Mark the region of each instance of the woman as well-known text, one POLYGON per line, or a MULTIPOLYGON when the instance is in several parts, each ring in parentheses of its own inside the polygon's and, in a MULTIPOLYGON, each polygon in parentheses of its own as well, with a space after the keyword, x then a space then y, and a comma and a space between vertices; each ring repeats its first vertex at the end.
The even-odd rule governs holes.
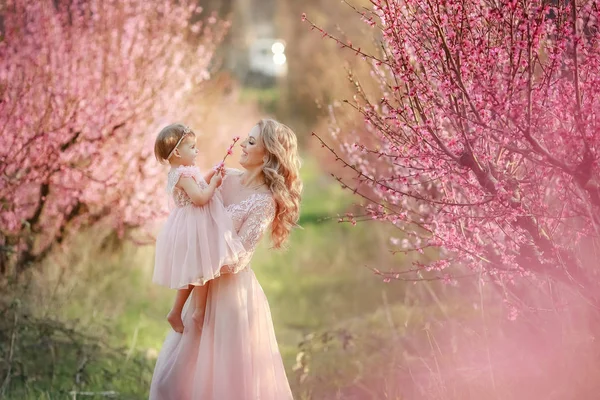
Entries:
POLYGON ((296 136, 287 126, 272 120, 261 120, 251 131, 242 145, 240 163, 245 171, 227 170, 221 189, 224 203, 247 252, 239 263, 224 267, 228 273, 209 282, 205 315, 202 329, 198 329, 192 321, 193 299, 189 300, 183 312, 184 330, 182 335, 173 331, 169 333, 158 357, 150 390, 150 400, 282 400, 293 399, 276 340, 268 302, 250 266, 250 261, 259 239, 270 225, 274 248, 282 247, 298 218, 302 184, 298 176, 299 162, 296 136))

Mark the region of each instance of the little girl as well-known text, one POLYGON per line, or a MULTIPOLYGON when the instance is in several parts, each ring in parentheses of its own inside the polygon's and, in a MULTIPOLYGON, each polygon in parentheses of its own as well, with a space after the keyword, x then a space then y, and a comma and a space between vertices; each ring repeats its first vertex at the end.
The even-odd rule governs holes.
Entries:
POLYGON ((195 310, 193 314, 194 321, 200 329, 202 324, 207 293, 206 282, 220 275, 220 266, 236 263, 245 249, 234 231, 231 219, 226 213, 219 193, 215 194, 215 189, 222 183, 222 170, 214 171, 203 177, 194 163, 198 153, 195 134, 186 126, 179 124, 173 124, 162 129, 155 142, 155 156, 159 162, 168 162, 171 166, 167 181, 167 192, 171 195, 175 205, 156 241, 156 252, 153 282, 178 290, 173 307, 167 318, 175 332, 183 333, 183 324, 181 316, 183 307, 193 288, 195 310))

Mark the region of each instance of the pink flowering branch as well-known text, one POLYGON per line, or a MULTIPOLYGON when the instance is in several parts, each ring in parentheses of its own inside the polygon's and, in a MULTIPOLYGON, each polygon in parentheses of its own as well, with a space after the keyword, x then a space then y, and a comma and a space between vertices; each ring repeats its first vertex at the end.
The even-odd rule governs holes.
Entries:
MULTIPOLYGON (((597 113, 600 108, 600 1, 594 0, 581 4, 573 2, 550 3, 540 0, 503 3, 450 0, 441 3, 424 0, 371 0, 371 10, 354 9, 382 40, 381 54, 368 54, 328 33, 303 16, 311 28, 370 62, 372 79, 381 90, 366 89, 350 71, 347 76, 355 89, 354 99, 345 101, 363 121, 351 129, 332 123, 331 141, 315 135, 321 143, 349 173, 337 178, 342 185, 368 201, 373 218, 402 228, 408 240, 399 249, 416 251, 430 246, 443 249, 445 255, 502 285, 536 273, 572 286, 600 309, 599 284, 583 251, 597 245, 600 216, 600 183, 597 178, 600 138, 597 113)), ((441 277, 449 265, 433 262, 441 277)), ((329 108, 334 122, 338 106, 329 108)), ((341 219, 356 222, 356 218, 341 219)))
POLYGON ((214 18, 201 21, 196 17, 200 10, 194 1, 144 1, 140 0, 68 2, 10 0, 3 9, 3 35, 0 45, 0 202, 0 274, 20 271, 41 261, 79 230, 100 223, 122 235, 133 228, 139 227, 160 214, 162 173, 152 154, 152 140, 160 126, 173 120, 187 120, 195 112, 188 99, 209 76, 209 68, 215 48, 225 33, 226 25, 214 18))
POLYGON ((385 64, 385 61, 381 60, 373 55, 365 53, 361 49, 356 47, 350 42, 346 42, 346 43, 332 35, 310 21, 304 13, 302 19, 303 22, 307 22, 311 25, 311 29, 316 30, 320 33, 322 38, 328 38, 333 40, 343 49, 348 49, 352 51, 357 55, 361 55, 365 58, 370 59, 380 64, 385 64))
POLYGON ((221 162, 218 163, 214 168, 215 171, 222 171, 225 165, 225 160, 226 160, 228 156, 233 154, 233 149, 235 145, 240 139, 240 138, 241 137, 237 136, 233 138, 233 141, 228 148, 226 153, 224 157, 221 162))

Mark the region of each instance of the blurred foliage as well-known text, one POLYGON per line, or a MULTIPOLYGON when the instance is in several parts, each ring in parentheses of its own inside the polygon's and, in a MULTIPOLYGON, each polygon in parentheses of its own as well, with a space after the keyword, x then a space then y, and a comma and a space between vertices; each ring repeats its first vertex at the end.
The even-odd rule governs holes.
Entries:
MULTIPOLYGON (((25 374, 13 365, 18 360, 6 361, 0 377, 10 376, 10 383, 5 390, 8 395, 18 398, 24 394, 43 393, 54 396, 76 389, 91 392, 119 392, 119 398, 143 398, 147 392, 153 364, 168 328, 165 318, 172 302, 173 292, 151 284, 153 247, 120 242, 109 232, 91 231, 79 235, 71 248, 52 257, 42 269, 32 272, 25 282, 7 287, 1 309, 9 310, 0 334, 9 339, 14 328, 11 318, 18 316, 17 346, 0 346, 2 360, 10 360, 11 349, 18 349, 19 360, 26 360, 25 374), (44 337, 47 350, 34 357, 32 344, 44 337), (49 367, 48 359, 61 366, 59 372, 49 367), (17 308, 9 304, 16 301, 23 305, 17 308), (21 325, 25 318, 31 323, 21 325)), ((365 266, 402 261, 387 251, 384 231, 377 233, 347 224, 338 224, 335 216, 352 206, 352 198, 320 172, 314 160, 307 158, 302 171, 306 187, 300 224, 302 228, 295 231, 287 251, 271 253, 266 240, 256 254, 253 265, 269 299, 281 348, 291 377, 299 343, 306 334, 343 321, 369 314, 379 307, 384 295, 391 301, 404 300, 403 290, 385 285, 365 266)))
MULTIPOLYGON (((216 75, 202 97, 198 120, 190 122, 200 133, 206 155, 222 150, 234 134, 242 135, 265 113, 281 119, 297 132, 302 146, 304 188, 300 229, 294 230, 287 251, 272 252, 265 240, 254 257, 253 268, 268 297, 278 340, 296 400, 520 399, 596 399, 600 389, 598 326, 591 326, 587 310, 575 294, 564 293, 554 302, 535 304, 536 295, 530 296, 530 312, 511 322, 493 287, 469 281, 454 287, 435 282, 383 282, 370 268, 402 270, 410 267, 414 256, 390 253, 389 238, 399 234, 391 227, 366 221, 355 226, 337 222, 337 216, 357 209, 357 200, 321 171, 331 159, 315 150, 309 131, 324 129, 327 105, 352 94, 343 69, 349 67, 359 74, 366 73, 363 62, 312 31, 299 19, 303 12, 328 31, 362 39, 361 47, 377 46, 372 32, 347 5, 333 1, 278 2, 278 23, 286 41, 290 75, 276 88, 261 90, 237 87, 224 72, 216 75), (562 303, 572 304, 568 312, 557 305, 562 303)), ((47 261, 45 267, 16 282, 3 282, 0 288, 0 398, 17 399, 81 398, 71 392, 89 392, 88 398, 146 399, 154 362, 169 327, 165 318, 175 293, 151 284, 154 250, 152 246, 137 246, 99 228, 78 234, 74 242, 47 261)), ((349 125, 358 117, 350 110, 347 116, 349 125)), ((368 1, 356 1, 355 6, 366 5, 368 1)), ((551 288, 555 297, 561 288, 551 288)))
MULTIPOLYGON (((412 259, 390 254, 387 243, 391 232, 383 224, 339 224, 336 216, 352 208, 354 199, 321 173, 315 160, 307 157, 302 173, 306 182, 300 228, 294 231, 287 251, 271 252, 265 240, 256 254, 252 265, 269 299, 281 351, 296 400, 342 399, 346 400, 413 399, 594 399, 588 395, 599 391, 598 347, 589 332, 585 307, 535 311, 509 322, 493 288, 462 281, 458 287, 445 286, 437 282, 384 282, 367 267, 404 269, 412 259), (480 298, 472 304, 465 299, 480 298)), ((174 292, 151 284, 154 248, 119 242, 110 234, 100 230, 81 233, 71 248, 55 255, 41 271, 31 273, 27 280, 2 287, 0 302, 0 381, 5 399, 48 399, 72 397, 72 392, 101 393, 92 398, 146 399, 154 362, 169 327, 165 320, 174 292)), ((575 296, 564 301, 578 302, 575 296)))
POLYGON ((152 374, 153 360, 122 337, 114 335, 115 321, 124 319, 127 296, 119 296, 135 287, 131 272, 122 267, 133 262, 123 250, 117 258, 106 251, 100 251, 91 238, 103 236, 91 232, 82 236, 74 253, 86 254, 90 251, 102 261, 92 263, 77 256, 79 262, 71 266, 67 263, 70 256, 48 264, 43 273, 33 273, 20 281, 4 286, 0 300, 0 376, 2 380, 0 398, 19 399, 35 399, 78 398, 78 394, 102 393, 101 397, 114 397, 122 399, 138 399, 147 397, 147 386, 152 374))
MULTIPOLYGON (((302 132, 314 130, 328 114, 327 109, 330 104, 350 98, 354 93, 346 75, 349 70, 361 77, 369 73, 368 64, 350 51, 341 49, 333 40, 321 39, 321 33, 311 30, 309 24, 301 21, 301 17, 304 12, 315 23, 344 42, 352 38, 356 45, 367 51, 376 52, 378 47, 377 32, 361 21, 354 8, 372 7, 371 2, 364 0, 351 1, 352 7, 342 2, 336 2, 316 0, 307 0, 302 2, 288 1, 278 3, 278 17, 277 24, 282 37, 286 42, 286 52, 289 69, 288 77, 280 82, 281 100, 278 104, 277 117, 290 123, 292 127, 302 132), (361 43, 356 43, 357 38, 361 43)), ((355 118, 360 116, 348 107, 348 112, 355 118)), ((311 138, 306 135, 301 138, 306 142, 311 138)))

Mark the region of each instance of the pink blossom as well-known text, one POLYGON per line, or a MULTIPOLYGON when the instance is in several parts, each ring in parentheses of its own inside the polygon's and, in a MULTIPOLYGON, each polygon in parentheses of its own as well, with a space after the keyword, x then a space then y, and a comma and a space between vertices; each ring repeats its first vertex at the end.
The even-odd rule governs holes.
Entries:
MULTIPOLYGON (((577 21, 597 21, 600 0, 592 0, 583 7, 573 10, 574 2, 559 2, 553 5, 555 18, 548 18, 547 2, 491 2, 446 0, 443 4, 422 0, 391 1, 373 0, 374 13, 360 15, 383 36, 385 55, 363 53, 348 40, 340 40, 309 21, 312 28, 369 62, 372 83, 353 82, 357 90, 352 103, 362 121, 359 128, 340 126, 336 113, 339 107, 330 107, 332 141, 314 134, 339 163, 355 175, 355 179, 340 179, 341 185, 392 211, 383 212, 372 206, 365 210, 365 217, 399 225, 410 237, 411 249, 422 253, 426 245, 440 247, 454 262, 509 284, 528 274, 549 276, 577 288, 592 303, 599 307, 600 280, 580 248, 596 237, 600 218, 600 171, 596 162, 600 157, 600 32, 596 29, 585 30, 572 19, 575 10, 577 21)), ((431 269, 445 271, 444 282, 453 279, 448 265, 433 262, 431 269)))
POLYGON ((224 168, 225 163, 223 162, 225 161, 222 161, 220 162, 213 167, 213 170, 218 171, 224 168))
POLYGON ((224 168, 225 162, 225 161, 228 156, 233 154, 233 148, 239 139, 240 139, 239 136, 235 136, 232 143, 228 148, 226 154, 221 162, 214 167, 215 170, 220 170, 224 168))
POLYGON ((4 206, 0 223, 0 241, 14 243, 16 267, 21 269, 29 256, 35 263, 65 239, 67 234, 100 221, 111 224, 120 235, 128 229, 141 226, 162 213, 163 193, 156 188, 164 185, 164 172, 152 155, 153 140, 159 127, 174 120, 187 120, 195 111, 188 98, 205 78, 216 46, 225 34, 224 25, 218 21, 209 29, 194 29, 188 24, 195 10, 195 2, 186 0, 170 4, 170 12, 164 12, 164 2, 152 0, 124 0, 118 3, 95 0, 73 3, 73 7, 82 7, 76 12, 63 2, 14 0, 3 11, 3 36, 0 45, 0 86, 4 89, 0 105, 0 150, 1 202, 4 206), (33 231, 33 240, 24 239, 33 231))

